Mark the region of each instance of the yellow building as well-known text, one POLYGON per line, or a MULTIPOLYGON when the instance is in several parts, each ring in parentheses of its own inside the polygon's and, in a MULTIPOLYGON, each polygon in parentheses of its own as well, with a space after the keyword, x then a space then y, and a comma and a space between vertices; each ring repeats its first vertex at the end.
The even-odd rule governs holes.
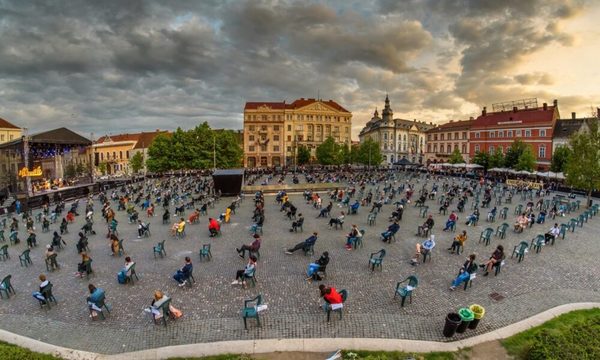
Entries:
POLYGON ((3 143, 12 141, 18 139, 22 136, 22 129, 18 127, 4 119, 0 118, 0 144, 3 143))
POLYGON ((307 99, 301 98, 289 104, 285 102, 247 102, 244 111, 244 167, 294 166, 297 147, 302 145, 310 149, 312 158, 315 158, 316 148, 326 139, 331 136, 336 142, 350 145, 351 139, 351 124, 352 114, 333 100, 324 101, 320 99, 307 99))
POLYGON ((154 132, 145 132, 129 134, 108 135, 101 137, 94 143, 93 147, 95 163, 97 167, 101 164, 106 164, 106 175, 128 175, 132 173, 129 165, 129 161, 136 152, 141 152, 144 158, 147 159, 147 149, 158 134, 168 132, 157 130, 154 132))

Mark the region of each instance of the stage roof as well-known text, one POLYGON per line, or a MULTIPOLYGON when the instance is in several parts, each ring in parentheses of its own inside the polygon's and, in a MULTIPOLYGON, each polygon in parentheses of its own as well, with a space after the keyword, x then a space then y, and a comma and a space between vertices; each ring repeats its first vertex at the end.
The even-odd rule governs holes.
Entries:
MULTIPOLYGON (((29 144, 48 144, 61 145, 84 146, 92 146, 92 141, 64 127, 35 134, 30 136, 29 144)), ((20 137, 19 139, 6 143, 0 145, 0 149, 17 148, 22 147, 23 140, 20 137)))

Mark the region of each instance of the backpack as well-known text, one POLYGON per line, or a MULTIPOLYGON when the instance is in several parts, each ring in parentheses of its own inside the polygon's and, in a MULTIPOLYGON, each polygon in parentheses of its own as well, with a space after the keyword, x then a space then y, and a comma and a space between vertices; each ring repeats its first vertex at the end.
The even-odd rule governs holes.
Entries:
POLYGON ((120 271, 117 275, 117 279, 119 284, 125 284, 126 282, 126 273, 125 273, 122 271, 120 271))

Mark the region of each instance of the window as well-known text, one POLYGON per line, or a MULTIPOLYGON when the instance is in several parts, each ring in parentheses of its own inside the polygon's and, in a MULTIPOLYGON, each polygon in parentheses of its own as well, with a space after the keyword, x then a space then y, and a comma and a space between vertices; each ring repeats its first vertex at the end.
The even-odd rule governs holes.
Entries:
POLYGON ((262 115, 261 117, 262 121, 267 121, 267 115, 262 115))
POLYGON ((545 129, 541 129, 540 131, 539 129, 539 136, 541 137, 545 137, 546 135, 546 131, 545 129))
POLYGON ((492 155, 494 154, 494 147, 492 144, 489 148, 489 154, 492 155))
POLYGON ((287 152, 291 152, 292 149, 291 146, 288 146, 287 148, 287 152))
POLYGON ((267 145, 261 145, 260 147, 260 151, 262 152, 266 152, 267 150, 267 145))
POLYGON ((475 132, 475 137, 476 139, 480 138, 480 133, 479 132, 475 132))
POLYGON ((101 161, 104 160, 104 153, 100 153, 100 157, 101 161))
POLYGON ((427 152, 430 153, 431 151, 431 144, 428 144, 427 147, 427 152))
POLYGON ((495 138, 495 131, 490 131, 489 136, 490 134, 490 138, 495 138))
POLYGON ((116 152, 115 150, 112 154, 114 160, 115 158, 116 160, 116 152))
POLYGON ((384 133, 384 140, 387 140, 388 138, 388 133, 384 133))
POLYGON ((437 144, 434 144, 433 148, 433 152, 436 153, 437 153, 438 149, 438 148, 437 144))
POLYGON ((454 140, 458 140, 459 136, 459 134, 460 133, 456 132, 454 134, 454 140))
POLYGON ((254 125, 250 125, 249 127, 249 131, 255 131, 255 126, 254 125))
POLYGON ((442 140, 444 140, 444 135, 446 134, 440 134, 440 140, 444 141, 442 140))
POLYGON ((454 150, 458 150, 458 144, 454 144, 454 150))
POLYGON ((522 135, 522 131, 520 130, 516 130, 516 135, 517 137, 521 137, 522 135))
POLYGON ((513 131, 511 130, 509 130, 507 136, 507 137, 512 138, 513 136, 513 131))
POLYGON ((5 135, 0 135, 0 141, 4 141, 5 139, 5 135))
POLYGON ((129 151, 126 151, 126 156, 129 160, 130 157, 130 155, 129 151))
POLYGON ((274 145, 273 147, 273 151, 275 152, 279 152, 280 150, 280 149, 279 145, 274 145))
POLYGON ((291 140, 291 135, 288 135, 287 137, 287 141, 291 141, 292 139, 291 140))
POLYGON ((249 146, 249 150, 250 152, 254 152, 255 150, 255 146, 249 146))
POLYGON ((14 139, 14 135, 9 135, 9 140, 13 141, 12 140, 14 139))
POLYGON ((288 124, 287 131, 292 131, 292 127, 293 126, 289 125, 288 124))
POLYGON ((531 137, 531 130, 525 130, 525 137, 531 137))
POLYGON ((497 149, 498 153, 503 154, 503 147, 502 146, 498 146, 498 151, 497 149))
POLYGON ((280 121, 281 121, 281 115, 277 115, 277 120, 280 121))
POLYGON ((474 148, 475 152, 476 153, 480 151, 480 147, 479 144, 475 144, 474 148))
POLYGON ((438 139, 438 135, 436 134, 434 134, 434 140, 437 141, 438 139))
POLYGON ((322 127, 321 125, 317 125, 316 127, 316 131, 317 133, 321 133, 322 131, 322 127))
POLYGON ((249 141, 254 141, 255 140, 254 135, 249 135, 249 141))
POLYGON ((280 125, 274 125, 273 127, 273 131, 280 131, 279 126, 280 125))
POLYGON ((538 158, 540 158, 544 159, 546 156, 545 151, 546 153, 546 148, 543 144, 539 146, 538 153, 538 158))
POLYGON ((465 140, 467 139, 467 132, 463 132, 462 135, 462 139, 465 140))
POLYGON ((122 151, 119 151, 119 158, 122 159, 123 159, 123 155, 122 151))
POLYGON ((431 134, 428 134, 427 139, 429 141, 431 141, 432 137, 431 138, 431 134))
POLYGON ((462 151, 463 155, 465 153, 467 153, 467 149, 466 144, 463 144, 462 147, 462 151))
POLYGON ((275 141, 279 141, 280 140, 280 136, 278 135, 273 135, 273 140, 275 141))
POLYGON ((452 151, 451 145, 449 143, 446 148, 447 149, 447 153, 451 153, 452 151))

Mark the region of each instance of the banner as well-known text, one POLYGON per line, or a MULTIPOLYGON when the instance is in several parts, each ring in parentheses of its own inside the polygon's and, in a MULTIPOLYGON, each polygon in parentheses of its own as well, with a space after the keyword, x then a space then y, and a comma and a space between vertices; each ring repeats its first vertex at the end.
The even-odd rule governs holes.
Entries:
POLYGON ((522 180, 506 179, 506 184, 510 186, 520 187, 524 187, 526 186, 530 188, 536 189, 540 189, 544 186, 543 185, 542 183, 527 181, 522 180))

